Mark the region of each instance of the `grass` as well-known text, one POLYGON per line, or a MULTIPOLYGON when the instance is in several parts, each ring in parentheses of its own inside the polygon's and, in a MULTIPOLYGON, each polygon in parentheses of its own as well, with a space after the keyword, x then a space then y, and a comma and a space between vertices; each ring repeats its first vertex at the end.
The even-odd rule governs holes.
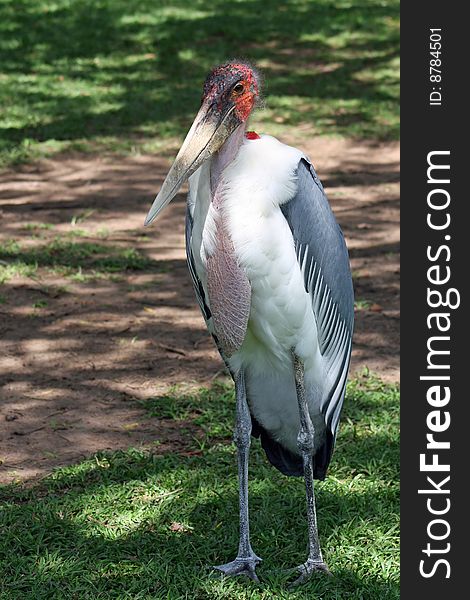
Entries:
POLYGON ((386 600, 399 599, 398 574, 398 389, 366 375, 350 382, 340 432, 328 479, 317 484, 318 517, 324 554, 334 577, 319 576, 294 592, 287 591, 286 576, 278 571, 298 564, 305 559, 306 537, 304 486, 301 480, 284 477, 267 464, 257 441, 253 442, 250 463, 250 489, 252 540, 255 551, 265 559, 258 570, 262 586, 243 579, 227 580, 212 576, 207 566, 232 559, 237 547, 237 481, 233 444, 230 440, 234 407, 232 388, 219 384, 191 395, 175 388, 166 398, 156 398, 146 402, 147 414, 178 421, 183 432, 190 422, 185 453, 161 453, 134 449, 99 455, 58 471, 30 486, 10 485, 1 490, 0 593, 2 599, 178 599, 263 599, 386 600))
POLYGON ((355 298, 354 306, 356 310, 360 311, 367 310, 371 307, 372 303, 368 300, 361 298, 355 298))
POLYGON ((74 237, 81 237, 88 234, 82 230, 72 231, 66 234, 47 239, 40 243, 25 246, 14 240, 8 240, 0 244, 0 283, 4 283, 15 276, 33 277, 38 274, 39 270, 45 268, 50 272, 80 282, 85 282, 93 279, 108 278, 129 271, 139 271, 157 266, 156 262, 149 259, 136 249, 105 244, 92 241, 76 241, 74 237))
POLYGON ((390 139, 398 139, 399 0, 365 0, 356 3, 349 0, 291 0, 282 4, 274 0, 192 0, 66 0, 0 0, 0 164, 9 165, 63 150, 128 153, 150 151, 171 155, 185 134, 199 104, 201 86, 209 67, 238 55, 247 58, 262 67, 266 80, 267 109, 256 114, 253 127, 281 136, 302 126, 307 135, 323 134, 390 139))

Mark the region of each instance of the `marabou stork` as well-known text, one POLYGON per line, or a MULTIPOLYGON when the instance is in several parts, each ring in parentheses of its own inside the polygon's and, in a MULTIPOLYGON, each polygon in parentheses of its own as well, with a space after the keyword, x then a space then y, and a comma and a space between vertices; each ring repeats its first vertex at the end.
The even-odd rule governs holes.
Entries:
POLYGON ((232 61, 214 68, 205 80, 201 107, 165 180, 146 218, 145 225, 149 225, 176 194, 183 183, 189 178, 189 191, 186 216, 186 247, 188 264, 197 298, 208 328, 234 380, 236 396, 236 423, 234 437, 238 452, 240 537, 238 554, 234 561, 215 567, 227 575, 244 574, 256 580, 255 568, 261 560, 254 552, 250 543, 248 505, 248 454, 251 434, 259 438, 270 462, 285 475, 305 476, 308 525, 308 558, 298 569, 300 575, 295 583, 303 582, 316 570, 328 572, 319 544, 314 494, 314 479, 324 479, 332 453, 344 396, 351 351, 353 324, 353 289, 346 244, 312 163, 300 150, 287 146, 271 136, 247 132, 247 121, 260 96, 260 77, 256 70, 246 62, 232 61))

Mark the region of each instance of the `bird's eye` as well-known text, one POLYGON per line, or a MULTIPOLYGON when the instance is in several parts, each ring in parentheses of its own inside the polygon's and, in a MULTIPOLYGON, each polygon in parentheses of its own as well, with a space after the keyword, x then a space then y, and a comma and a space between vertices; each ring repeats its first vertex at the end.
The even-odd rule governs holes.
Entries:
POLYGON ((237 94, 241 94, 243 91, 244 93, 244 86, 242 83, 238 83, 234 86, 233 91, 237 94))

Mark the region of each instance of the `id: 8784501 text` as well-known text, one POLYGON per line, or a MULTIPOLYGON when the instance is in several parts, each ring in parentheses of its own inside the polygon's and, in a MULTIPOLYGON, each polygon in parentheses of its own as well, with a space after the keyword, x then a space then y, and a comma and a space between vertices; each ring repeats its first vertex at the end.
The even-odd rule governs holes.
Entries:
POLYGON ((429 32, 429 81, 431 86, 431 90, 429 96, 429 102, 430 106, 442 106, 442 60, 441 56, 442 52, 442 37, 440 28, 430 28, 429 32))

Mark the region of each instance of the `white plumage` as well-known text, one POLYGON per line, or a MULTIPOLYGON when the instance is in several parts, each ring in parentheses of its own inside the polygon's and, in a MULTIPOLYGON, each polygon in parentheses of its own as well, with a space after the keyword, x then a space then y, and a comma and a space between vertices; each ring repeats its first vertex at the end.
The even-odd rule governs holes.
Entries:
MULTIPOLYGON (((292 349, 304 361, 306 385, 310 416, 316 430, 320 435, 325 426, 319 403, 314 404, 314 399, 320 399, 324 369, 324 360, 319 350, 317 330, 310 296, 305 289, 302 271, 297 259, 293 235, 279 207, 295 195, 297 185, 296 168, 303 155, 300 151, 284 144, 270 136, 264 135, 256 140, 245 139, 235 159, 221 174, 222 205, 237 258, 251 285, 251 308, 246 338, 240 350, 228 359, 231 369, 235 372, 244 367, 248 399, 255 418, 278 441, 294 453, 298 453, 297 437, 300 425, 297 399, 292 368, 292 349)), ((207 304, 210 309, 210 298, 207 289, 205 264, 214 249, 215 221, 212 214, 210 177, 211 161, 207 161, 189 180, 189 209, 194 221, 191 243, 196 273, 203 285, 207 304)))

